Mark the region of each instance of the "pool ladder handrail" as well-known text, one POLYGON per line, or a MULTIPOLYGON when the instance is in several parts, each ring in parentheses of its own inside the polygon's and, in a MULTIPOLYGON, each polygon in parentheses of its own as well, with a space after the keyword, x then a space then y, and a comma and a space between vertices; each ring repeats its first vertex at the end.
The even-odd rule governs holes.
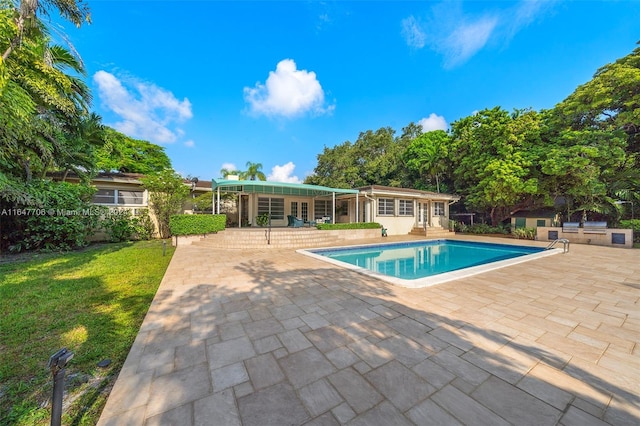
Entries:
POLYGON ((545 250, 547 250, 551 249, 559 242, 563 243, 563 253, 565 253, 569 252, 570 241, 569 240, 564 238, 560 238, 553 241, 547 246, 545 250))

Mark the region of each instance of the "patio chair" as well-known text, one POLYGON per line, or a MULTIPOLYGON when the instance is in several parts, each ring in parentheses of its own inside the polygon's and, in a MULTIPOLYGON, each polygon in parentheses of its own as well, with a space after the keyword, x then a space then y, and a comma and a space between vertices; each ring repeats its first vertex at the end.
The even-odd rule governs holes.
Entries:
POLYGON ((293 227, 295 228, 304 226, 304 220, 296 218, 295 216, 289 215, 287 216, 288 222, 288 227, 293 227))

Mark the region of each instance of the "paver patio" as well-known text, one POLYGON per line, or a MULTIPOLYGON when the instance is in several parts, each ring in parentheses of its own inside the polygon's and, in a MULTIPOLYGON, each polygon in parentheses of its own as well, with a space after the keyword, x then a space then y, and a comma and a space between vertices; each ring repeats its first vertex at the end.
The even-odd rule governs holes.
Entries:
POLYGON ((422 289, 405 289, 284 249, 246 250, 214 250, 192 246, 178 247, 106 405, 98 425, 385 425, 603 425, 640 425, 640 251, 572 244, 570 253, 551 256, 422 289))

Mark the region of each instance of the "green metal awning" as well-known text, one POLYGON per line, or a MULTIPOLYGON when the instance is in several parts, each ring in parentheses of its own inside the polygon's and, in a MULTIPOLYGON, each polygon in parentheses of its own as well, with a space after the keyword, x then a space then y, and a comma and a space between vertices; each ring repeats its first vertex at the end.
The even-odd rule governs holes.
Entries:
POLYGON ((356 189, 333 188, 306 184, 252 180, 218 180, 212 179, 212 190, 216 190, 219 188, 221 192, 251 193, 280 195, 303 196, 313 197, 320 196, 325 196, 335 194, 358 194, 360 191, 356 189))

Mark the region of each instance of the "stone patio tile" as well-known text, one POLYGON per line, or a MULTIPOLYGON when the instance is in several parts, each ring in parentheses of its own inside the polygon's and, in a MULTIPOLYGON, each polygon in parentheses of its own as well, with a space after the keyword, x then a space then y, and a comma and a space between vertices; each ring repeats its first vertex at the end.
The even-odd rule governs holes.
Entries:
POLYGON ((582 381, 565 372, 544 364, 540 363, 533 368, 529 373, 530 377, 538 379, 572 394, 578 396, 596 406, 604 408, 610 403, 611 397, 609 393, 593 387, 589 384, 582 381))
POLYGON ((245 361, 245 364, 254 387, 257 390, 271 386, 284 380, 285 377, 273 355, 269 353, 251 358, 245 361))
POLYGON ((406 316, 401 316, 390 320, 386 322, 386 325, 401 334, 408 337, 418 337, 433 330, 425 325, 406 316))
POLYGON ((218 392, 235 386, 241 383, 248 381, 249 377, 243 363, 241 362, 237 362, 211 371, 211 374, 214 392, 218 392))
POLYGON ((302 401, 311 415, 315 417, 336 407, 344 402, 343 398, 337 392, 326 379, 322 379, 300 389, 299 394, 302 401))
POLYGON ((371 367, 374 368, 378 367, 393 359, 393 354, 387 350, 369 342, 365 339, 361 339, 348 345, 348 348, 371 367))
POLYGON ((528 375, 521 379, 517 384, 517 387, 543 401, 562 411, 564 411, 567 407, 574 399, 574 395, 545 381, 535 377, 528 375))
POLYGON ((298 329, 304 327, 306 327, 306 325, 299 317, 296 317, 292 318, 280 321, 285 330, 289 330, 298 329))
MULTIPOLYGON (((215 393, 198 400, 193 403, 194 411, 194 426, 208 426, 217 424, 227 426, 241 426, 239 415, 235 402, 233 391, 229 389, 221 392, 215 393)), ((185 423, 176 422, 176 425, 185 423)))
POLYGON ((203 341, 193 341, 185 345, 175 348, 175 368, 178 370, 191 366, 207 362, 205 344, 203 341))
POLYGON ((264 353, 271 352, 282 347, 282 344, 275 334, 261 339, 259 339, 253 342, 255 349, 258 354, 262 354, 264 353))
POLYGON ((427 359, 415 366, 414 366, 412 370, 424 379, 431 385, 438 389, 442 388, 456 378, 455 375, 429 359, 427 359))
POLYGON ((328 352, 340 347, 348 345, 354 341, 344 330, 332 325, 320 328, 306 333, 306 337, 322 352, 328 352))
POLYGON ((369 309, 384 317, 384 318, 391 319, 396 318, 401 315, 400 313, 396 311, 389 307, 382 305, 375 305, 377 306, 373 306, 369 309))
POLYGON ((562 412, 512 385, 496 377, 490 377, 473 392, 471 396, 486 407, 497 413, 503 418, 514 424, 525 426, 529 425, 533 426, 554 425, 558 422, 562 412))
POLYGON ((450 385, 448 385, 431 396, 431 399, 455 417, 464 424, 479 426, 509 426, 508 422, 491 411, 475 400, 450 385))
POLYGON ((242 324, 238 321, 233 321, 217 326, 219 336, 223 340, 231 340, 243 337, 246 335, 242 324))
POLYGON ((142 405, 135 408, 120 413, 111 417, 107 417, 104 410, 96 426, 109 426, 132 425, 141 425, 145 422, 145 417, 146 405, 142 405))
POLYGON ((633 394, 624 392, 622 395, 618 394, 613 395, 611 402, 605 411, 603 419, 609 423, 615 425, 626 426, 624 425, 637 426, 640 422, 640 398, 637 393, 633 394))
POLYGON ((282 332, 284 330, 283 326, 277 319, 273 318, 268 318, 268 319, 256 321, 250 323, 244 324, 244 328, 248 337, 253 340, 259 339, 282 332))
POLYGON ((170 347, 165 350, 155 352, 143 353, 138 364, 137 372, 141 372, 149 370, 157 370, 155 374, 166 374, 172 372, 174 367, 175 351, 175 347, 170 347))
POLYGON ((332 364, 325 358, 321 352, 314 348, 310 348, 305 350, 294 353, 279 359, 279 364, 291 383, 296 389, 307 385, 336 371, 332 364))
POLYGON ((293 390, 288 384, 281 383, 248 395, 237 400, 242 426, 293 425, 299 425, 303 424, 310 419, 303 406, 293 390))
POLYGON ((347 403, 343 403, 337 407, 332 410, 333 415, 338 420, 340 424, 345 424, 356 416, 356 413, 352 409, 347 403))
POLYGON ((186 326, 176 330, 169 331, 165 329, 158 329, 150 331, 145 341, 144 354, 154 354, 189 343, 191 339, 190 327, 186 326))
POLYGON ((274 317, 279 320, 284 320, 305 315, 305 312, 296 305, 294 304, 287 305, 274 307, 270 309, 274 317))
POLYGON ((311 342, 297 329, 294 329, 278 334, 278 337, 289 353, 293 353, 313 346, 311 342))
POLYGON ((495 352, 488 352, 478 349, 473 349, 462 356, 463 359, 484 370, 512 384, 516 384, 519 381, 526 375, 528 371, 536 365, 538 361, 531 359, 527 360, 510 358, 499 351, 495 352))
POLYGON ((225 341, 208 345, 207 348, 209 363, 212 369, 216 369, 220 367, 238 362, 252 357, 256 355, 255 351, 249 339, 245 337, 242 337, 237 339, 225 341))
POLYGON ((431 356, 429 359, 457 376, 462 377, 468 382, 474 385, 478 385, 485 381, 490 375, 489 373, 479 368, 467 361, 453 354, 446 350, 444 350, 435 355, 431 356))
MULTIPOLYGON (((334 387, 342 396, 353 410, 359 414, 373 407, 383 400, 383 396, 374 388, 359 374, 353 368, 347 368, 329 376, 329 380, 334 387)), ((340 421, 340 417, 337 414, 336 416, 340 421)), ((334 415, 337 413, 334 410, 334 415)))
POLYGON ((604 348, 599 348, 571 339, 560 336, 554 333, 547 333, 535 340, 543 345, 544 345, 574 356, 579 357, 591 362, 597 362, 604 352, 604 348))
POLYGON ((221 303, 224 314, 228 314, 239 311, 243 311, 252 308, 252 301, 247 298, 243 295, 239 295, 239 299, 227 302, 221 303))
POLYGON ((407 412, 407 416, 417 425, 442 426, 463 426, 460 422, 431 400, 428 399, 415 406, 407 412))
POLYGON ((328 326, 331 324, 322 316, 317 313, 310 313, 299 318, 303 321, 313 330, 328 326))
POLYGON ((331 412, 329 412, 317 417, 312 420, 304 424, 304 426, 340 426, 340 424, 331 412))
POLYGON ((212 389, 209 371, 207 364, 202 364, 190 367, 162 376, 156 378, 152 381, 149 392, 150 396, 147 408, 147 416, 152 416, 169 410, 184 404, 201 398, 211 393, 212 389))
POLYGON ((391 404, 386 401, 354 419, 353 421, 348 424, 351 426, 387 426, 391 425, 398 426, 411 426, 414 424, 409 420, 391 404))
POLYGON ((188 424, 192 424, 193 420, 193 408, 191 403, 186 404, 151 417, 145 422, 145 426, 162 426, 167 425, 188 424))
POLYGON ((405 338, 394 336, 381 341, 377 345, 393 354, 394 358, 410 368, 419 363, 432 354, 426 351, 425 348, 409 338, 405 338))
POLYGON ((324 354, 333 364, 336 368, 341 369, 345 368, 354 364, 361 361, 352 351, 345 347, 340 347, 324 354))
POLYGON ((468 340, 460 336, 458 329, 449 325, 445 324, 440 327, 436 328, 429 332, 429 334, 436 337, 442 341, 446 342, 462 350, 463 351, 467 351, 473 349, 473 344, 468 340))
POLYGON ((609 424, 579 409, 573 406, 572 405, 562 417, 560 421, 560 425, 565 426, 605 426, 609 425, 609 424))
POLYGON ((399 362, 394 360, 364 375, 370 383, 400 410, 404 412, 420 401, 432 394, 436 389, 399 362))
POLYGON ((135 408, 143 406, 148 403, 150 395, 150 389, 153 376, 153 371, 149 370, 134 375, 130 375, 123 377, 119 377, 109 395, 109 398, 103 410, 102 416, 107 417, 112 417, 135 408))

